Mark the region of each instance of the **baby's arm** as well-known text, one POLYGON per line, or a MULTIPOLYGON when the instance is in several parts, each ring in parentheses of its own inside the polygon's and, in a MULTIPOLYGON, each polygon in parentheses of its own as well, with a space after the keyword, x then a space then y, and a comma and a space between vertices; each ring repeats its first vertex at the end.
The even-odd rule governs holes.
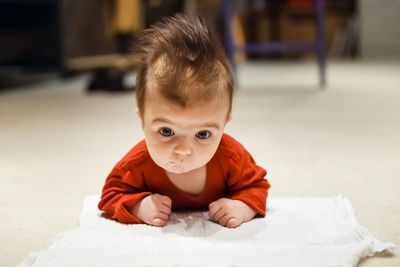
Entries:
POLYGON ((152 194, 144 198, 138 203, 130 209, 130 213, 140 219, 144 222, 150 225, 157 226, 165 226, 167 222, 169 215, 171 212, 171 206, 172 202, 169 197, 157 194, 152 194))
POLYGON ((210 218, 222 225, 230 228, 239 226, 239 225, 252 219, 258 214, 265 217, 266 205, 266 199, 268 194, 268 190, 270 186, 267 180, 265 179, 266 171, 255 163, 251 155, 244 149, 234 156, 231 161, 226 161, 229 168, 227 175, 227 184, 229 192, 229 198, 222 198, 214 202, 209 205, 209 212, 210 218))
POLYGON ((101 199, 97 207, 104 212, 108 218, 117 220, 122 223, 147 223, 153 225, 161 225, 169 218, 164 216, 170 214, 171 201, 168 197, 159 195, 154 195, 148 190, 142 174, 140 172, 138 168, 131 168, 128 166, 115 166, 107 178, 107 179, 102 191, 101 199))

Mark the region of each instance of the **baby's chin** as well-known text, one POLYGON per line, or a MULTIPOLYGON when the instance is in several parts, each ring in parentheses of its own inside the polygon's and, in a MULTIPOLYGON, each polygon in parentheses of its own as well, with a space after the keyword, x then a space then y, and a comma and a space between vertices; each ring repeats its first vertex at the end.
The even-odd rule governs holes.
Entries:
POLYGON ((168 167, 164 168, 167 172, 175 174, 183 174, 191 171, 191 169, 187 169, 183 167, 173 166, 175 167, 168 167))
POLYGON ((198 168, 194 167, 191 167, 179 165, 180 166, 167 166, 163 167, 164 170, 170 173, 177 174, 184 174, 194 170, 198 168))

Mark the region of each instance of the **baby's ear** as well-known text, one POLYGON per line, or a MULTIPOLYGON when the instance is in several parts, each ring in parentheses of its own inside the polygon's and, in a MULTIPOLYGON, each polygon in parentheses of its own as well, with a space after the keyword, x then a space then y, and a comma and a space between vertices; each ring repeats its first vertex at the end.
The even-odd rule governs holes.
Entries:
POLYGON ((140 120, 141 126, 143 129, 144 125, 142 115, 138 107, 136 109, 136 113, 138 116, 140 120))

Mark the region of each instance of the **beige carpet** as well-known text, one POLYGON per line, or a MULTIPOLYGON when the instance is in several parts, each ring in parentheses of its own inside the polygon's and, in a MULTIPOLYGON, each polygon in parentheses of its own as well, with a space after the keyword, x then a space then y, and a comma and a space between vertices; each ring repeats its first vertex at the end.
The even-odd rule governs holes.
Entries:
MULTIPOLYGON (((400 246, 400 61, 385 62, 332 62, 328 70, 328 88, 322 91, 317 88, 317 73, 315 63, 255 63, 239 66, 239 88, 234 105, 233 118, 226 131, 244 144, 253 155, 256 161, 267 169, 273 197, 309 197, 332 196, 341 193, 352 202, 359 222, 381 241, 390 241, 400 246)), ((83 76, 67 80, 51 79, 0 92, 0 210, 2 217, 0 221, 0 266, 12 266, 20 262, 31 252, 47 249, 57 234, 76 227, 84 196, 99 193, 106 176, 115 163, 143 136, 134 111, 134 94, 86 94, 84 88, 88 77, 83 76)), ((359 266, 400 266, 400 251, 398 247, 391 253, 385 253, 362 261, 359 266)))

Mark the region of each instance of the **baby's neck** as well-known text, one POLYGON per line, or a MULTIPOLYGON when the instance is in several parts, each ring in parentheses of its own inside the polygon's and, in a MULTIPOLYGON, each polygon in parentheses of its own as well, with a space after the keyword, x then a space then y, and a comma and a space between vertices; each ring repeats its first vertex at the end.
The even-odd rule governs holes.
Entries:
POLYGON ((203 191, 205 187, 206 183, 206 166, 203 166, 203 167, 187 172, 181 174, 177 174, 171 173, 166 171, 166 174, 170 181, 179 189, 189 194, 194 195, 200 195, 203 191))

